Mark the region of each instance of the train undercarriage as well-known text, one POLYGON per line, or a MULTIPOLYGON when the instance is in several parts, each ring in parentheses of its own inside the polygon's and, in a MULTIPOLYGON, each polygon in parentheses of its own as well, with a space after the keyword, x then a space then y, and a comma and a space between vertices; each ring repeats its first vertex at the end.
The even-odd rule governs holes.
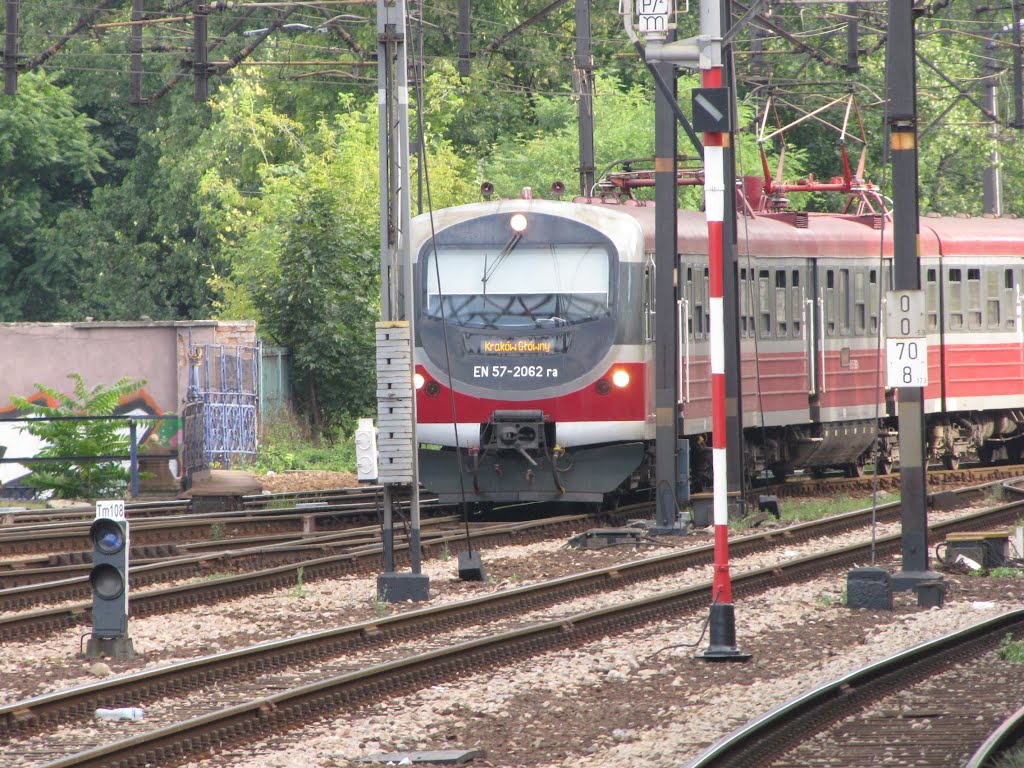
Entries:
MULTIPOLYGON (((451 450, 420 451, 421 468, 426 484, 446 500, 465 498, 479 502, 568 501, 600 502, 623 490, 650 487, 654 484, 654 446, 638 442, 600 445, 566 449, 554 443, 552 426, 540 412, 495 412, 495 419, 481 429, 481 447, 462 451, 456 460, 451 450), (457 470, 461 459, 462 479, 457 470)), ((744 470, 748 480, 781 482, 798 471, 818 476, 839 470, 849 477, 861 477, 872 467, 876 474, 889 474, 899 463, 899 435, 895 418, 887 417, 876 423, 872 420, 747 429, 744 438, 744 470)), ((962 459, 986 464, 1020 461, 1024 456, 1024 411, 1010 410, 995 412, 966 412, 926 416, 926 463, 956 470, 962 459)), ((689 439, 690 492, 697 493, 712 489, 712 454, 709 435, 689 439)))
MULTIPOLYGON (((898 424, 895 418, 880 419, 877 429, 873 420, 746 430, 744 456, 745 470, 750 478, 768 473, 778 482, 799 470, 818 474, 838 470, 850 477, 861 477, 870 466, 879 474, 889 474, 900 461, 898 424)), ((967 412, 927 415, 925 432, 925 459, 928 464, 940 464, 947 469, 956 469, 962 460, 976 461, 982 464, 1020 461, 1024 456, 1024 410, 1007 410, 995 412, 967 412)), ((693 473, 700 486, 710 486, 710 457, 693 462, 693 473)))

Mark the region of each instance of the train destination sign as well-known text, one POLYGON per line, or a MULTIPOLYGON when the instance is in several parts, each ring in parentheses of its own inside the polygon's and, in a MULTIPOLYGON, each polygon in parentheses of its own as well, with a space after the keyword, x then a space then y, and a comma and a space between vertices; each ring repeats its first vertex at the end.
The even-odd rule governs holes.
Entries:
POLYGON ((925 321, 926 311, 925 296, 923 290, 900 290, 886 292, 886 362, 887 384, 888 388, 911 387, 925 387, 928 383, 927 337, 925 321))
POLYGON ((479 335, 464 334, 463 341, 467 352, 473 354, 505 356, 506 355, 549 355, 567 351, 570 340, 570 335, 532 336, 513 338, 498 338, 479 335))

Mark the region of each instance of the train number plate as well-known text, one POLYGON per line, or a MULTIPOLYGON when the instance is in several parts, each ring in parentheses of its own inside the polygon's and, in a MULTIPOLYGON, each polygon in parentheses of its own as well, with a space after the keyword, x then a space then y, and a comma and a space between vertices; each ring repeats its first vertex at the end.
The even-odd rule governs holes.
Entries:
POLYGON ((520 365, 494 364, 490 365, 473 365, 473 379, 493 379, 510 378, 539 379, 558 378, 558 368, 539 365, 520 365))

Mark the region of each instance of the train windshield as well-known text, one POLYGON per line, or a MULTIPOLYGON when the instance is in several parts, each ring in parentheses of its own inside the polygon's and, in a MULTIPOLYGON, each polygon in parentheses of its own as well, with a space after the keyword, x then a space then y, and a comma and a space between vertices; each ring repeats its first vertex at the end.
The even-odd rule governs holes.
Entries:
POLYGON ((426 316, 466 327, 487 328, 555 327, 586 322, 607 316, 610 312, 610 258, 606 248, 598 245, 560 245, 528 246, 521 243, 513 248, 496 246, 485 249, 464 247, 439 247, 436 252, 429 250, 424 261, 427 285, 426 316))

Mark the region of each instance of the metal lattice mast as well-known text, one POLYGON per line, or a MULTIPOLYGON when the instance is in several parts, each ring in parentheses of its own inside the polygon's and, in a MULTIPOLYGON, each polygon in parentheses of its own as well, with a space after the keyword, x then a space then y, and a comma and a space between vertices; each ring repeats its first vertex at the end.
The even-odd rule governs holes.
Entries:
POLYGON ((377 325, 377 366, 379 479, 384 489, 384 572, 378 576, 378 598, 389 601, 424 600, 428 598, 429 578, 421 572, 421 541, 413 368, 413 300, 411 254, 409 242, 411 222, 406 14, 405 0, 377 0, 380 193, 381 301, 382 321, 377 325), (412 573, 395 573, 393 513, 397 488, 408 488, 410 527, 409 554, 412 573))

